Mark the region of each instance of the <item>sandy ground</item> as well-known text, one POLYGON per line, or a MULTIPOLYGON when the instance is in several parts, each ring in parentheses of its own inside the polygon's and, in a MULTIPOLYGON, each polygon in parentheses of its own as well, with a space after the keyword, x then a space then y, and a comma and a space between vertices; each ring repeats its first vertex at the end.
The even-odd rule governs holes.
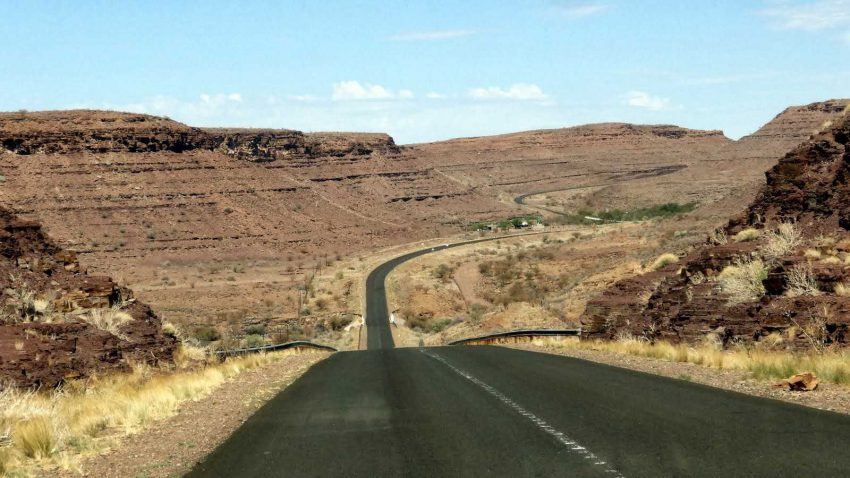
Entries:
POLYGON ((568 356, 629 369, 702 384, 741 393, 789 402, 805 406, 847 414, 850 414, 850 388, 833 384, 821 384, 814 392, 792 392, 773 386, 775 381, 754 379, 748 372, 731 370, 720 370, 690 363, 681 363, 594 350, 579 350, 567 347, 526 343, 509 345, 513 348, 568 356))
POLYGON ((120 477, 153 478, 181 476, 233 433, 240 425, 266 402, 299 377, 313 365, 329 355, 323 352, 303 351, 284 357, 280 360, 240 374, 203 399, 184 405, 178 414, 139 433, 119 439, 112 449, 106 453, 85 459, 82 464, 82 474, 66 471, 54 471, 40 476, 61 477, 120 477))

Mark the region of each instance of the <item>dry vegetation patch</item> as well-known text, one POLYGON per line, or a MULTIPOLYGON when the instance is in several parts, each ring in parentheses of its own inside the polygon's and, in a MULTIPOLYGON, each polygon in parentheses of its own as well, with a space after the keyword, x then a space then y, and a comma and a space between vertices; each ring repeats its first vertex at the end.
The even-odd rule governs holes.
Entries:
POLYGON ((5 388, 0 394, 0 470, 5 470, 3 476, 40 476, 40 470, 54 468, 79 471, 80 459, 84 456, 99 453, 109 448, 120 437, 135 434, 154 423, 174 415, 184 403, 198 400, 212 393, 223 384, 245 371, 257 368, 290 357, 294 352, 276 352, 228 359, 221 363, 210 361, 196 350, 184 348, 177 358, 182 367, 174 370, 160 370, 138 365, 130 374, 116 374, 93 378, 83 382, 73 382, 54 392, 28 392, 5 388))
POLYGON ((821 351, 792 352, 774 348, 769 339, 755 345, 724 350, 709 336, 700 344, 693 345, 658 342, 653 343, 633 337, 622 337, 613 341, 581 340, 536 339, 530 344, 514 347, 576 357, 684 380, 692 381, 749 394, 790 401, 809 406, 850 414, 850 351, 838 349, 821 351), (773 385, 798 373, 812 372, 825 383, 814 392, 790 392, 773 385))

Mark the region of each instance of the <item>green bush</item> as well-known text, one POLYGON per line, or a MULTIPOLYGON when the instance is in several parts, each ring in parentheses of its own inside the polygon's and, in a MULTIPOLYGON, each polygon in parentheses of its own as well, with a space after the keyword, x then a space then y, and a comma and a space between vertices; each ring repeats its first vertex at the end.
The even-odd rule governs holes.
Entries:
POLYGON ((475 322, 480 322, 484 315, 486 311, 486 307, 480 304, 471 304, 468 308, 468 312, 470 321, 475 322))
POLYGON ((451 267, 447 264, 444 263, 439 265, 434 269, 433 274, 435 278, 442 280, 448 280, 451 276, 453 271, 451 267))
POLYGON ((242 346, 246 348, 260 347, 265 345, 265 338, 261 335, 254 334, 245 336, 242 342, 242 346))
POLYGON ((202 342, 212 342, 217 341, 221 339, 221 335, 219 331, 215 328, 211 326, 207 325, 201 325, 203 326, 198 326, 193 329, 192 336, 198 340, 202 342))
POLYGON ((244 330, 245 335, 259 335, 263 336, 266 332, 266 328, 265 325, 260 324, 248 325, 244 330))

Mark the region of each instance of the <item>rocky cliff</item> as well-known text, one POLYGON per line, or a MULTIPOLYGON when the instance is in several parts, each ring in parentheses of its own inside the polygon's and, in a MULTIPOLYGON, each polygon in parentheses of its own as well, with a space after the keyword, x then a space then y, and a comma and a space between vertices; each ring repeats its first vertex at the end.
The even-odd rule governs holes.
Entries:
POLYGON ((160 321, 148 306, 134 300, 130 290, 119 286, 107 277, 89 275, 81 269, 74 253, 61 249, 44 235, 38 223, 20 219, 6 209, 0 208, 0 290, 4 291, 0 301, 0 382, 25 387, 53 387, 65 381, 111 370, 128 369, 131 362, 148 363, 170 362, 175 346, 175 338, 163 334, 160 321), (104 330, 81 318, 87 315, 112 313, 120 306, 125 322, 112 332, 104 330))
POLYGON ((781 342, 793 347, 816 347, 848 343, 850 323, 850 117, 844 110, 809 140, 786 155, 766 175, 766 183, 745 213, 731 221, 714 240, 685 256, 680 262, 651 273, 621 281, 600 297, 590 302, 582 318, 583 331, 590 337, 613 337, 622 333, 678 341, 699 341, 711 336, 725 343, 762 341, 781 342))
POLYGON ((193 128, 166 118, 138 114, 107 111, 71 110, 63 111, 0 113, 0 147, 15 154, 24 155, 42 154, 180 152, 196 150, 219 151, 236 158, 253 161, 272 161, 297 158, 366 156, 373 153, 394 154, 400 152, 390 136, 383 134, 349 133, 317 133, 307 134, 293 130, 226 128, 193 128))

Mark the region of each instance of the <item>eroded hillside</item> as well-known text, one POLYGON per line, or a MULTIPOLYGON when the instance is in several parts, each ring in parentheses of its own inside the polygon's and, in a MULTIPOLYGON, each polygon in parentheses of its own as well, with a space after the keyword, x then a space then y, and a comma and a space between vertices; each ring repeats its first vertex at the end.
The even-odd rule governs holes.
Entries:
POLYGON ((110 273, 166 317, 210 337, 206 324, 240 335, 249 326, 273 325, 288 338, 311 335, 304 325, 331 320, 357 299, 353 281, 343 278, 339 287, 317 292, 311 278, 344 258, 356 258, 379 247, 459 233, 474 221, 495 220, 540 209, 548 219, 559 219, 552 211, 572 212, 583 206, 597 209, 649 207, 672 201, 698 204, 701 208, 686 217, 687 223, 658 233, 695 238, 732 213, 740 211, 766 168, 780 155, 839 115, 846 100, 789 109, 753 136, 734 142, 718 131, 699 131, 670 126, 641 126, 613 123, 399 147, 385 134, 349 133, 304 133, 292 130, 194 128, 161 117, 100 111, 25 112, 0 114, 0 173, 5 177, 0 199, 25 217, 38 220, 64 245, 79 254, 81 263, 96 273, 110 273), (552 192, 525 197, 526 206, 514 202, 518 197, 543 191, 552 192))
POLYGON ((824 126, 824 130, 782 158, 767 174, 767 182, 745 213, 732 221, 714 237, 711 243, 658 271, 622 281, 588 305, 581 323, 589 335, 608 337, 624 334, 691 342, 711 337, 723 343, 763 341, 800 348, 805 347, 821 348, 835 343, 844 344, 849 340, 850 300, 850 173, 850 116, 845 115, 824 126))
POLYGON ((174 337, 163 334, 160 321, 148 306, 135 300, 129 290, 119 286, 108 277, 88 275, 78 264, 75 253, 61 249, 43 234, 39 223, 19 218, 4 208, 0 208, 0 289, 4 290, 0 302, 0 381, 26 387, 52 387, 66 380, 117 369, 129 369, 131 363, 157 363, 170 361, 176 342, 174 337))

